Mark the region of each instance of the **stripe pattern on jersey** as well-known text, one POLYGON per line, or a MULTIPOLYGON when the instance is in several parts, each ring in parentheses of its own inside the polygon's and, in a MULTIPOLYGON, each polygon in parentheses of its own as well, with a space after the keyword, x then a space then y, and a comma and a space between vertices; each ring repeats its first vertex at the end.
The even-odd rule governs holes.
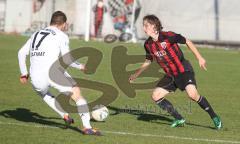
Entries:
POLYGON ((176 76, 180 73, 184 73, 185 71, 184 64, 183 66, 184 57, 182 52, 180 48, 177 43, 170 43, 168 39, 168 37, 173 36, 175 36, 175 34, 171 32, 161 32, 158 41, 153 41, 152 39, 148 39, 145 43, 145 47, 152 57, 153 60, 154 58, 157 62, 163 69, 166 73, 167 75, 172 76, 176 76))

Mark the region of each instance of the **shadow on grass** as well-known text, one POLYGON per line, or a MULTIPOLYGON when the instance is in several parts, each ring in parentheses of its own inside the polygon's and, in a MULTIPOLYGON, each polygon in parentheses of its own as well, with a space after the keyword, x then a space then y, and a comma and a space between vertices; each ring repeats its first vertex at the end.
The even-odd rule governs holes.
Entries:
POLYGON ((53 127, 57 127, 63 129, 68 129, 66 128, 82 133, 82 131, 76 127, 70 126, 66 126, 65 124, 56 122, 53 120, 62 120, 61 118, 51 117, 47 117, 40 115, 37 113, 33 112, 28 109, 24 108, 17 108, 13 110, 8 110, 2 111, 0 112, 0 116, 11 119, 15 119, 15 120, 27 123, 34 123, 43 125, 53 127))
MULTIPOLYGON (((108 106, 108 109, 113 111, 112 116, 117 115, 121 113, 125 113, 135 115, 137 116, 137 120, 139 120, 149 122, 162 124, 171 125, 173 119, 167 118, 170 116, 166 114, 158 114, 146 111, 134 109, 129 109, 119 108, 111 106, 108 106)), ((185 124, 191 126, 206 128, 215 129, 214 127, 207 126, 196 124, 190 122, 186 122, 185 124)))
POLYGON ((117 108, 118 107, 108 106, 108 109, 113 111, 114 112, 110 114, 113 115, 117 115, 121 113, 125 113, 137 116, 137 120, 145 121, 149 122, 158 123, 169 125, 170 125, 170 124, 173 120, 167 117, 170 115, 163 114, 159 115, 150 113, 147 111, 140 110, 136 109, 117 108))
POLYGON ((186 122, 186 124, 192 126, 205 128, 217 130, 216 129, 215 127, 207 126, 196 124, 190 122, 186 122))

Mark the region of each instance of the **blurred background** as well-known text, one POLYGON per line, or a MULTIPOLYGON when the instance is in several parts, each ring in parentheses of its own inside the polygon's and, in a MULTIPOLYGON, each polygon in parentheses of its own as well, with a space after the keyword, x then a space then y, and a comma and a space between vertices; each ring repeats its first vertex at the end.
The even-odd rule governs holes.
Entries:
POLYGON ((50 20, 51 14, 55 11, 59 10, 63 11, 67 14, 69 26, 68 34, 73 37, 77 37, 85 39, 87 41, 90 39, 101 39, 109 34, 113 34, 119 36, 124 33, 131 34, 125 39, 135 42, 146 38, 142 28, 142 18, 147 14, 154 14, 158 16, 162 22, 165 31, 174 31, 183 35, 190 39, 194 40, 196 43, 221 45, 228 46, 239 47, 240 43, 240 37, 238 36, 240 32, 240 0, 184 0, 102 0, 0 0, 0 32, 5 33, 14 33, 24 35, 29 35, 35 31, 48 25, 50 20))

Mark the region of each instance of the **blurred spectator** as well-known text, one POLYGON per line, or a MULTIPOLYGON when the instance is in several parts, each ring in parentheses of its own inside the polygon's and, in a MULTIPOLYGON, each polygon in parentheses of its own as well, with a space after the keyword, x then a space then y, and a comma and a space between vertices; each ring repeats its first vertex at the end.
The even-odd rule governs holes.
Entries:
POLYGON ((122 16, 117 16, 113 19, 114 23, 114 27, 115 29, 120 31, 121 32, 125 32, 126 24, 127 24, 126 17, 125 15, 120 15, 122 16))
POLYGON ((33 5, 33 9, 34 13, 38 12, 42 7, 45 1, 46 0, 34 0, 33 5))
POLYGON ((102 32, 103 18, 105 12, 107 12, 107 9, 103 2, 103 0, 97 0, 97 4, 93 7, 93 11, 95 14, 94 29, 95 34, 94 32, 94 34, 96 38, 100 38, 102 36, 102 32))

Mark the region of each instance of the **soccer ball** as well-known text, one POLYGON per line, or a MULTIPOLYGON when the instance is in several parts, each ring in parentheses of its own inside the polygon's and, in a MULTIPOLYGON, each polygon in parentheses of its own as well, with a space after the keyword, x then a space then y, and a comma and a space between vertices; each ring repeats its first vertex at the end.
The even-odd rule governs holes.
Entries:
POLYGON ((109 114, 109 112, 107 108, 108 107, 103 106, 105 105, 99 105, 101 106, 96 106, 92 109, 94 109, 91 113, 93 119, 97 121, 105 121, 109 114))

